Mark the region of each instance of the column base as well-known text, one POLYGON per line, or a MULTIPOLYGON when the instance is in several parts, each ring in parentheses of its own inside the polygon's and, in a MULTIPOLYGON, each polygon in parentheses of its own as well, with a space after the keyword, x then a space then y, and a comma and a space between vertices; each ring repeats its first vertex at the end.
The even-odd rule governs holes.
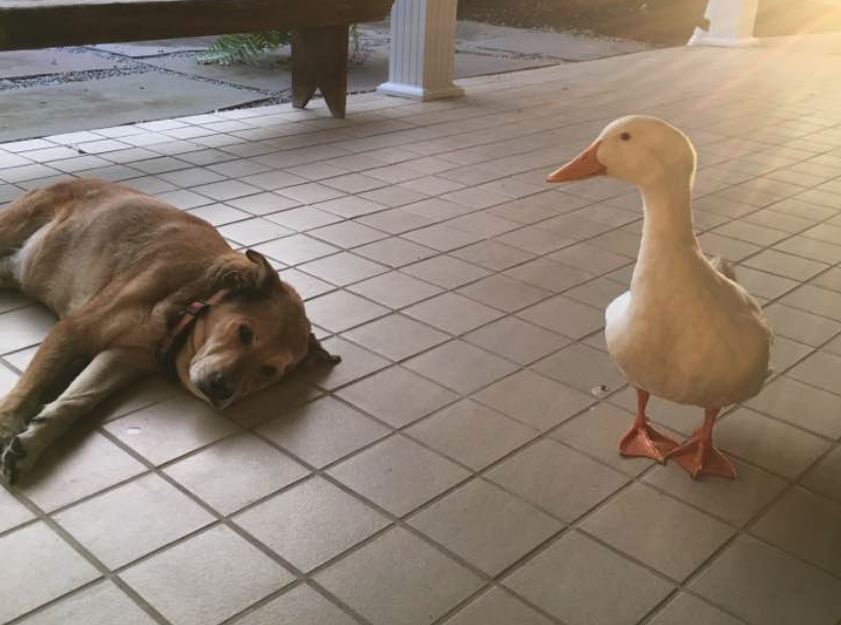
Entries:
POLYGON ((387 82, 380 85, 377 89, 378 92, 388 95, 425 101, 446 98, 459 97, 464 95, 464 89, 454 84, 444 87, 436 88, 432 89, 409 84, 391 82, 387 82))
POLYGON ((759 44, 760 40, 754 37, 736 38, 713 36, 706 32, 698 28, 687 43, 687 46, 735 47, 733 48, 744 47, 751 47, 759 44))

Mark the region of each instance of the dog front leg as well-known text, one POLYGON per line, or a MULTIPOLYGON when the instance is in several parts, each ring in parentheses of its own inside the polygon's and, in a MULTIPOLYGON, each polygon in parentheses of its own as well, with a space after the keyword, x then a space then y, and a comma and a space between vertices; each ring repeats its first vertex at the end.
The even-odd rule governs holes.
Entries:
POLYGON ((50 330, 29 365, 15 385, 0 402, 0 450, 15 435, 24 428, 30 419, 36 415, 43 404, 56 396, 78 370, 77 363, 86 357, 85 343, 81 327, 65 318, 56 323, 50 330))
POLYGON ((10 483, 31 469, 40 455, 78 419, 88 413, 105 398, 119 390, 142 375, 152 372, 155 368, 154 358, 148 351, 135 348, 112 348, 98 354, 70 384, 58 398, 44 406, 23 431, 12 439, 0 452, 0 476, 10 483))

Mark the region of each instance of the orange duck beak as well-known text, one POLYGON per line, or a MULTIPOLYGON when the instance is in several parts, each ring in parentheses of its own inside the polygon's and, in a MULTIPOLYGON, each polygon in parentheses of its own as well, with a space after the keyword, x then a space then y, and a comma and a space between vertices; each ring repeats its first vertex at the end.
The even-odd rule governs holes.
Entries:
POLYGON ((601 141, 596 141, 574 159, 570 161, 547 176, 547 182, 554 183, 568 182, 606 174, 607 168, 597 159, 597 154, 601 141))

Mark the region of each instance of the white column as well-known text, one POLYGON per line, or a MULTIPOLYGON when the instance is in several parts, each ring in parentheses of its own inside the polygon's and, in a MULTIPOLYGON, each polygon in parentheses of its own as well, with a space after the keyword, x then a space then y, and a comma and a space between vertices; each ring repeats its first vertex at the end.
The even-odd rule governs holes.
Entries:
POLYGON ((377 88, 380 92, 391 95, 427 100, 463 95, 463 89, 453 84, 457 0, 396 0, 392 8, 390 25, 391 41, 389 64, 389 80, 377 88))
POLYGON ((709 29, 706 31, 697 27, 688 45, 701 45, 735 47, 754 45, 758 41, 753 35, 759 0, 708 0, 705 16, 709 21, 709 29))

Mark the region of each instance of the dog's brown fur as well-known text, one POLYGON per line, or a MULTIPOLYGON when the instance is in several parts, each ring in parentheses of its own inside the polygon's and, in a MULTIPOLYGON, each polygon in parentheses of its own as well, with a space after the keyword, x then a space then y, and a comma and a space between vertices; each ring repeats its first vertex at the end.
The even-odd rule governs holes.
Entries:
POLYGON ((174 361, 178 379, 192 393, 221 407, 275 381, 311 353, 327 354, 313 341, 302 301, 292 287, 282 282, 267 261, 256 252, 236 253, 209 223, 122 185, 95 180, 78 180, 31 192, 0 211, 0 285, 17 288, 46 305, 59 316, 18 383, 0 403, 0 475, 9 480, 30 468, 39 454, 76 419, 89 411, 102 399, 143 374, 156 370, 155 350, 187 306, 226 288, 231 293, 196 321, 174 361))

